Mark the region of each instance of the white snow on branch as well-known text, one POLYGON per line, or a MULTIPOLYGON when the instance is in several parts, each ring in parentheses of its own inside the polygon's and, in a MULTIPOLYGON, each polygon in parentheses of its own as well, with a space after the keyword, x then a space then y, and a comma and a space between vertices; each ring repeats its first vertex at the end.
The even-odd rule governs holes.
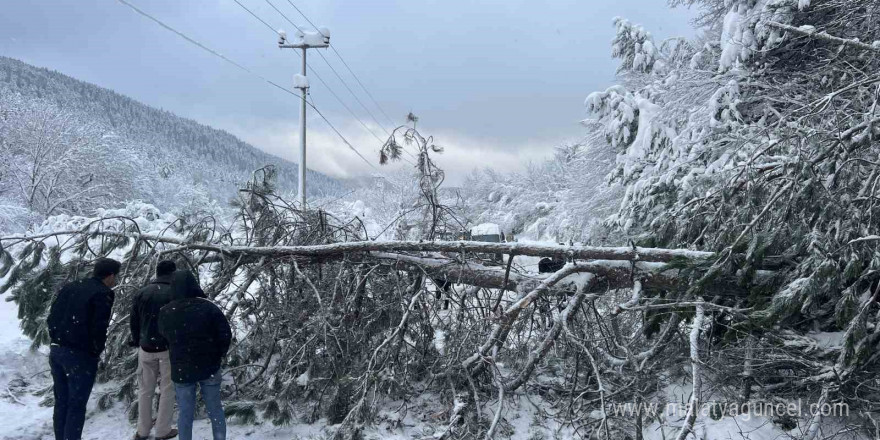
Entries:
POLYGON ((880 52, 880 45, 868 44, 859 41, 855 39, 846 39, 830 35, 825 32, 815 32, 815 28, 809 29, 804 29, 804 27, 796 27, 781 23, 771 21, 766 23, 766 25, 771 27, 801 35, 826 41, 826 42, 840 44, 864 50, 880 52))

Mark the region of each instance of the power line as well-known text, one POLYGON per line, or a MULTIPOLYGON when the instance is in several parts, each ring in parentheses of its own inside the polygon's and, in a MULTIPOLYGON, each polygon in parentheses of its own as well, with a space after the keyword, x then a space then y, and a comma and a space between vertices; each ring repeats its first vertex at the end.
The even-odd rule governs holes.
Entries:
MULTIPOLYGON (((177 35, 190 43, 211 54, 256 77, 277 88, 301 99, 302 95, 292 91, 256 73, 242 65, 214 50, 168 25, 125 0, 117 0, 121 3, 127 6, 139 14, 158 24, 167 30, 177 35)), ((321 111, 310 102, 309 105, 340 138, 342 141, 364 161, 374 169, 379 170, 376 166, 362 155, 336 128, 323 114, 321 111)))
POLYGON ((299 31, 302 32, 302 29, 292 21, 280 10, 272 3, 268 0, 266 0, 266 4, 267 3, 287 21, 292 25, 299 31))
MULTIPOLYGON (((343 64, 355 79, 364 91, 380 111, 389 121, 391 127, 395 127, 396 125, 373 96, 354 72, 335 47, 331 46, 331 48, 343 64)), ((291 0, 287 0, 290 5, 311 25, 321 34, 320 30, 291 0)))
MULTIPOLYGON (((319 51, 317 52, 325 63, 359 104, 369 115, 378 126, 388 135, 391 133, 379 122, 375 116, 370 110, 360 99, 338 72, 330 63, 324 55, 319 51)), ((303 30, 269 0, 264 0, 287 21, 298 30, 301 32, 303 30)), ((321 30, 316 27, 316 30, 322 35, 326 37, 321 30)), ((297 11, 302 15, 302 14, 297 7, 297 11)))
POLYGON ((323 34, 317 26, 290 0, 287 0, 294 9, 313 27, 320 33, 323 35, 323 34))
POLYGON ((129 7, 141 15, 151 20, 189 42, 206 51, 211 54, 216 56, 230 63, 240 69, 246 72, 257 76, 267 82, 277 87, 284 89, 284 88, 250 70, 242 65, 230 59, 218 52, 191 38, 138 8, 124 0, 117 0, 121 3, 129 7))
MULTIPOLYGON (((342 100, 335 92, 311 66, 308 66, 309 69, 315 76, 331 93, 356 120, 372 135, 380 142, 386 142, 380 138, 361 120, 356 115, 342 100)), ((237 0, 232 0, 271 31, 277 35, 278 31, 269 24, 250 9, 237 0)), ((313 108, 343 140, 350 148, 355 149, 323 115, 310 101, 309 106, 313 108)), ((297 29, 301 31, 300 27, 293 22, 269 0, 265 1, 291 24, 297 29)), ((368 161, 356 150, 354 150, 359 156, 370 164, 373 168, 377 168, 372 163, 368 161)), ((295 94, 297 97, 302 95, 295 94)))
POLYGON ((278 30, 275 29, 265 21, 258 16, 252 11, 245 6, 237 0, 232 0, 236 3, 242 8, 272 31, 273 33, 278 34, 278 30))
POLYGON ((373 96, 361 81, 335 47, 331 46, 331 49, 337 56, 354 78, 375 105, 386 118, 389 122, 391 127, 394 128, 396 124, 393 121, 393 119, 389 117, 382 107, 373 96))
POLYGON ((329 121, 318 108, 311 104, 310 105, 315 111, 325 122, 340 138, 343 142, 363 160, 370 166, 378 171, 380 170, 371 162, 364 157, 335 127, 329 121))
POLYGON ((323 60, 344 86, 352 95, 355 99, 360 105, 370 116, 377 125, 390 136, 390 132, 379 122, 375 116, 360 99, 331 64, 329 62, 325 56, 321 52, 317 52, 323 60))
MULTIPOLYGON (((308 69, 327 89, 334 97, 352 116, 361 126, 382 144, 386 142, 372 131, 367 124, 362 121, 357 115, 342 99, 324 79, 309 65, 308 69)), ((273 27, 237 0, 233 0, 251 15, 265 25, 268 29, 277 34, 273 27)), ((292 25, 299 30, 299 27, 268 0, 265 1, 292 25)), ((339 133, 334 126, 330 128, 339 133)), ((317 110, 314 106, 310 104, 311 107, 317 110)), ((380 124, 383 130, 387 131, 380 124)), ((415 165, 411 162, 407 160, 410 164, 415 165)), ((326 58, 322 57, 327 62, 326 58)))
MULTIPOLYGON (((364 109, 378 126, 390 136, 390 133, 376 118, 368 108, 363 103, 322 53, 319 51, 317 52, 325 63, 342 83, 355 99, 364 109)), ((368 131, 381 142, 384 143, 385 141, 377 136, 366 124, 362 122, 348 106, 342 102, 342 101, 330 87, 310 66, 309 68, 316 76, 337 98, 340 102, 364 127, 368 131)), ((302 33, 302 29, 288 17, 269 0, 265 0, 272 8, 288 22, 302 33)))
POLYGON ((308 66, 309 71, 317 77, 319 81, 323 84, 343 107, 364 127, 364 129, 376 138, 379 142, 384 144, 385 141, 373 132, 356 114, 338 95, 323 79, 321 76, 320 77, 311 66, 308 66))
MULTIPOLYGON (((348 85, 338 72, 321 52, 318 53, 324 61, 355 99, 370 116, 373 120, 388 136, 392 135, 378 120, 375 116, 348 85)), ((333 45, 329 46, 341 61, 384 116, 389 120, 391 126, 394 130, 395 124, 382 108, 353 71, 333 45)), ((381 142, 385 142, 378 138, 354 113, 336 94, 319 75, 318 78, 331 92, 337 99, 364 127, 368 131, 381 142)), ((307 17, 291 0, 287 0, 296 11, 324 37, 328 37, 307 17)), ((292 25, 299 30, 303 30, 291 20, 268 0, 265 1, 292 25)), ((408 151, 404 150, 411 158, 416 159, 415 155, 408 151)), ((416 165, 403 157, 404 161, 414 166, 416 165)), ((318 74, 312 70, 313 73, 318 74)))
MULTIPOLYGON (((386 142, 372 131, 367 124, 362 121, 356 114, 341 98, 325 80, 309 65, 308 69, 327 89, 334 97, 352 116, 361 126, 382 144, 386 142)), ((277 34, 276 30, 264 20, 237 0, 233 0, 251 15, 263 24, 275 34, 277 34)), ((265 1, 291 24, 296 28, 301 31, 301 28, 292 21, 269 0, 265 1)), ((341 134, 335 127, 331 126, 334 131, 341 136, 341 134)), ((308 104, 320 114, 321 114, 313 104, 308 104)), ((332 68, 329 63, 323 55, 321 55, 325 62, 332 68)), ((416 165, 409 160, 403 159, 407 162, 414 166, 416 165)), ((387 130, 379 124, 379 125, 387 134, 387 130)), ((408 152, 413 158, 415 158, 415 156, 408 152)), ((347 140, 343 140, 349 145, 347 140)), ((369 164, 374 168, 377 168, 371 164, 369 164)), ((348 91, 351 91, 350 87, 348 91)), ((319 34, 320 30, 318 30, 319 34)), ((356 94, 355 96, 357 100, 356 94)), ((375 117, 373 117, 374 121, 375 117)))

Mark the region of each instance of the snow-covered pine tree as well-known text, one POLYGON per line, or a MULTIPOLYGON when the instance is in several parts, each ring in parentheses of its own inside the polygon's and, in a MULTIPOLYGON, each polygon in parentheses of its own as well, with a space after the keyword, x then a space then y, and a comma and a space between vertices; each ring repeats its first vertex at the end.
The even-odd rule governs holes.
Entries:
MULTIPOLYGON (((618 34, 612 52, 621 59, 621 85, 590 95, 586 104, 594 127, 605 134, 609 146, 618 152, 617 167, 609 178, 627 186, 624 201, 612 222, 644 243, 664 247, 689 247, 719 252, 712 269, 694 282, 689 294, 716 303, 753 309, 747 318, 734 319, 731 330, 720 342, 719 352, 743 360, 744 339, 756 339, 763 348, 783 353, 748 374, 763 375, 763 398, 827 397, 847 402, 853 411, 877 411, 863 399, 876 402, 879 396, 857 389, 877 373, 875 297, 880 271, 878 205, 880 113, 880 29, 877 25, 880 4, 873 0, 689 0, 673 2, 701 8, 702 35, 693 41, 658 50, 650 59, 644 49, 651 36, 615 19, 618 34), (799 344, 785 341, 815 330, 843 333, 843 346, 821 351, 788 351, 799 344), (753 293, 745 297, 728 297, 703 289, 705 279, 723 273, 735 274, 753 293), (754 284, 755 267, 772 255, 779 260, 778 271, 771 283, 754 284), (814 362, 793 366, 809 356, 814 362)), ((736 363, 720 380, 737 381, 736 363)), ((716 314, 712 325, 721 325, 716 314)))

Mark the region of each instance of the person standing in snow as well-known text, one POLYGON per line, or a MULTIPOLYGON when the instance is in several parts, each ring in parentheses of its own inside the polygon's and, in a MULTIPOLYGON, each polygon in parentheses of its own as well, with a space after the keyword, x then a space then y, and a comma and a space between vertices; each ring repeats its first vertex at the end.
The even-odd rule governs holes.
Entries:
POLYGON ((146 286, 140 289, 134 296, 130 318, 131 340, 129 344, 134 347, 138 347, 138 417, 137 430, 134 436, 134 440, 147 440, 153 426, 152 405, 156 387, 158 382, 160 389, 159 407, 155 425, 158 440, 166 440, 177 436, 178 431, 171 426, 175 397, 174 388, 171 378, 171 368, 167 341, 159 334, 158 319, 161 308, 172 301, 171 278, 176 269, 175 263, 169 259, 158 262, 156 269, 156 278, 146 286))
POLYGON ((161 309, 159 316, 159 332, 168 341, 172 371, 171 376, 175 387, 179 413, 178 425, 180 440, 191 440, 196 401, 196 388, 199 387, 211 422, 214 440, 226 440, 225 416, 220 395, 220 387, 222 379, 221 363, 230 346, 232 337, 230 326, 221 310, 205 296, 194 275, 190 271, 180 270, 173 274, 171 285, 172 301, 161 309))
POLYGON ((99 358, 104 349, 115 296, 112 289, 116 284, 121 265, 117 260, 102 258, 95 262, 91 277, 66 284, 57 294, 50 308, 47 324, 51 342, 50 346, 49 363, 53 381, 54 403, 53 426, 56 440, 80 440, 84 424, 87 404, 96 377, 99 358))

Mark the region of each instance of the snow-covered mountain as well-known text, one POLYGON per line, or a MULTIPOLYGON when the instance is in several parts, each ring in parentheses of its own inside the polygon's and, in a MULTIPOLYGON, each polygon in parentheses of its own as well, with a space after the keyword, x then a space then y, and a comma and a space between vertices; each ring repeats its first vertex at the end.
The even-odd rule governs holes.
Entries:
MULTIPOLYGON (((296 190, 297 178, 297 165, 264 152, 228 133, 144 104, 110 90, 43 68, 36 67, 14 59, 0 56, 0 114, 16 116, 16 109, 27 108, 30 114, 49 114, 52 124, 62 124, 58 131, 65 131, 64 121, 58 123, 58 114, 75 121, 74 128, 93 127, 103 140, 112 139, 111 158, 116 157, 114 151, 125 150, 134 166, 130 167, 142 180, 141 188, 134 188, 132 196, 169 208, 177 198, 189 199, 193 190, 223 203, 229 199, 242 184, 250 179, 253 171, 270 164, 276 166, 278 187, 281 192, 296 190), (185 193, 178 197, 169 190, 185 193)), ((315 196, 336 194, 342 187, 341 183, 325 175, 310 170, 310 191, 315 196)), ((8 145, 11 134, 0 133, 0 142, 5 135, 8 145)))

